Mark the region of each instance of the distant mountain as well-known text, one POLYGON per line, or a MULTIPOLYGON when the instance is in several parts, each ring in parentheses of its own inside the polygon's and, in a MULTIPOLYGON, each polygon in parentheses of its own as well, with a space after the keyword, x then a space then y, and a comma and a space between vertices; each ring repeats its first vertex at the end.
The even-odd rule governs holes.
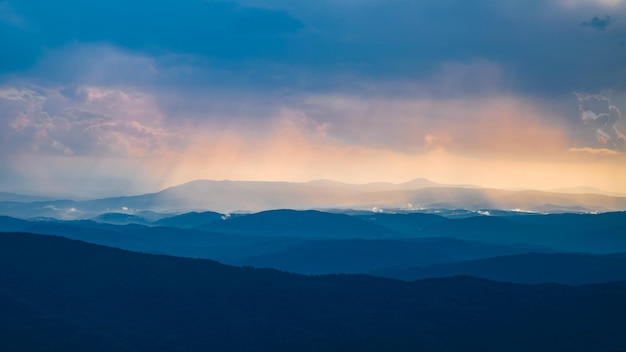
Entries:
POLYGON ((408 282, 364 276, 341 275, 308 277, 267 270, 231 267, 208 261, 133 253, 49 236, 0 233, 0 351, 52 351, 79 350, 102 351, 196 351, 201 350, 224 351, 470 351, 619 351, 626 346, 623 328, 626 323, 626 282, 575 287, 554 285, 514 285, 464 277, 408 282))
POLYGON ((230 217, 212 213, 197 213, 171 218, 170 223, 151 223, 147 226, 139 224, 99 223, 91 221, 66 221, 46 219, 27 221, 6 217, 0 217, 0 231, 24 231, 36 233, 57 235, 134 250, 225 260, 238 259, 254 256, 273 255, 294 245, 302 244, 304 240, 341 239, 407 239, 446 238, 525 248, 529 251, 548 249, 577 252, 606 253, 626 251, 626 212, 595 214, 565 214, 510 216, 478 216, 450 219, 430 214, 414 213, 410 214, 358 213, 354 215, 310 211, 277 210, 250 214, 234 214, 230 217), (95 236, 99 230, 107 233, 95 236), (185 226, 185 218, 191 222, 185 226))
POLYGON ((311 210, 306 211, 288 210, 271 210, 225 220, 214 221, 197 228, 216 232, 240 234, 250 234, 268 236, 280 236, 322 238, 388 238, 401 237, 398 233, 374 223, 368 222, 355 217, 342 214, 329 213, 311 210))
POLYGON ((0 215, 0 231, 9 232, 18 231, 22 231, 32 225, 32 223, 28 221, 0 215))
POLYGON ((587 194, 598 194, 612 196, 622 197, 626 196, 626 194, 614 192, 610 192, 600 189, 592 187, 569 187, 565 188, 559 188, 552 190, 552 192, 559 193, 564 193, 587 194))
POLYGON ((394 214, 378 213, 373 213, 371 212, 367 214, 357 214, 356 216, 362 219, 404 234, 414 238, 417 233, 421 232, 427 228, 447 222, 447 219, 441 216, 431 214, 417 213, 394 214))
POLYGON ((626 226, 626 212, 611 212, 595 214, 573 214, 569 213, 559 214, 531 215, 520 217, 515 217, 505 216, 503 218, 518 224, 526 224, 544 226, 554 231, 559 230, 563 232, 581 231, 582 230, 590 231, 594 230, 603 231, 618 226, 626 226))
POLYGON ((593 255, 589 254, 561 253, 529 253, 525 254, 480 259, 456 263, 440 264, 424 267, 379 270, 370 273, 380 276, 408 280, 465 275, 506 282, 535 284, 547 282, 574 285, 626 280, 626 254, 593 255))
POLYGON ((0 192, 0 201, 9 202, 31 202, 40 201, 53 200, 49 197, 35 196, 29 195, 25 195, 13 193, 5 192, 0 192))
POLYGON ((124 225, 129 224, 143 224, 145 225, 151 223, 143 217, 131 214, 121 213, 104 213, 92 219, 97 222, 101 222, 105 223, 114 224, 124 225))
POLYGON ((604 253, 610 253, 626 250, 626 212, 618 212, 595 214, 510 215, 504 211, 503 216, 493 216, 475 215, 470 217, 448 218, 440 217, 429 214, 375 214, 365 215, 361 214, 353 215, 362 219, 374 222, 379 225, 399 233, 406 238, 443 237, 454 238, 464 240, 512 245, 525 244, 555 248, 565 251, 604 253))
POLYGON ((425 237, 448 237, 476 241, 505 244, 532 244, 538 246, 546 246, 568 251, 603 253, 609 253, 626 250, 626 212, 616 212, 600 214, 563 214, 512 216, 497 217, 493 216, 477 216, 465 218, 451 219, 425 226, 412 232, 408 228, 403 232, 404 236, 425 237))
POLYGON ((26 202, 0 201, 0 214, 21 218, 44 216, 62 219, 79 219, 92 218, 104 213, 127 213, 136 215, 144 210, 158 213, 173 213, 214 211, 222 213, 239 212, 255 212, 274 209, 367 209, 395 211, 410 211, 428 209, 465 209, 471 211, 486 209, 533 211, 538 212, 602 212, 626 209, 626 197, 619 197, 595 194, 583 194, 483 189, 472 186, 450 186, 439 184, 423 179, 417 179, 403 184, 379 183, 353 185, 324 180, 303 183, 271 182, 219 181, 198 180, 166 189, 160 192, 136 196, 120 197, 82 201, 65 200, 26 202))
POLYGON ((246 265, 261 268, 271 268, 301 274, 334 274, 338 273, 365 274, 392 267, 398 267, 402 268, 440 263, 450 263, 472 259, 523 253, 529 252, 530 248, 523 246, 507 246, 445 238, 425 238, 423 239, 397 239, 375 240, 356 239, 334 240, 316 240, 303 242, 272 253, 232 260, 229 264, 246 265))
POLYGON ((164 203, 168 203, 181 208, 211 210, 220 212, 257 211, 285 208, 300 209, 314 207, 328 207, 338 204, 343 204, 345 198, 359 192, 344 184, 331 182, 317 183, 259 182, 229 181, 217 181, 199 180, 169 188, 160 192, 155 196, 164 203))
POLYGON ((225 215, 215 212, 207 211, 205 212, 190 212, 174 216, 161 219, 153 222, 154 225, 163 226, 168 226, 184 228, 192 228, 200 226, 216 220, 221 220, 225 215))
POLYGON ((91 220, 73 221, 65 221, 45 219, 33 221, 28 221, 5 217, 0 217, 0 232, 22 231, 38 234, 60 236, 67 238, 134 251, 148 253, 159 253, 187 257, 223 260, 235 257, 258 255, 282 249, 299 241, 285 240, 277 243, 263 238, 242 238, 189 229, 164 227, 152 227, 136 224, 120 225, 96 222, 91 220))
POLYGON ((536 191, 513 191, 490 189, 478 189, 446 187, 428 188, 410 192, 401 192, 374 194, 367 195, 372 199, 376 198, 395 199, 395 204, 399 206, 408 203, 417 208, 461 208, 473 210, 486 209, 500 209, 504 210, 517 209, 529 211, 552 212, 561 212, 575 206, 579 211, 599 211, 622 210, 626 209, 626 197, 613 197, 604 195, 555 193, 536 191))
MULTIPOLYGON (((90 221, 65 221, 51 220, 27 221, 9 218, 0 218, 0 231, 26 231, 35 233, 60 236, 134 251, 213 259, 230 264, 273 268, 307 274, 334 273, 363 273, 395 266, 406 267, 522 253, 530 251, 551 251, 551 249, 528 245, 499 245, 446 238, 398 238, 398 234, 377 237, 384 230, 377 225, 342 215, 295 211, 275 211, 256 215, 238 215, 242 220, 251 217, 252 221, 216 220, 221 225, 232 221, 238 226, 204 231, 181 227, 166 227, 144 226, 136 224, 120 225, 101 223, 90 221), (261 221, 266 221, 268 227, 255 227, 261 221), (342 224, 330 230, 326 224, 342 224), (306 224, 308 232, 303 232, 299 224, 306 224), (385 238, 374 240, 366 240, 362 238, 385 238), (361 231, 355 232, 360 227, 364 227, 361 231), (297 226, 291 229, 289 224, 297 226)), ((207 220, 202 214, 189 214, 193 220, 207 220)), ((388 215, 391 219, 405 215, 388 215)), ((217 214, 204 214, 213 217, 217 214)))
MULTIPOLYGON (((342 183, 329 180, 319 180, 308 182, 309 185, 322 186, 329 188, 338 188, 355 191, 360 193, 367 192, 398 191, 399 190, 407 191, 416 190, 424 188, 437 187, 449 187, 449 185, 434 182, 424 178, 418 178, 407 182, 397 184, 386 182, 377 182, 362 184, 354 184, 342 183)), ((474 188, 476 186, 459 186, 464 187, 474 188)))

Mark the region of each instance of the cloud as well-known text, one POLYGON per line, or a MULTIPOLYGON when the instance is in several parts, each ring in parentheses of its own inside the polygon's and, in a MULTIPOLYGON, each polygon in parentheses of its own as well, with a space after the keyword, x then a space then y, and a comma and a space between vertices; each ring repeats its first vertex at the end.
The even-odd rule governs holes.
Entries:
POLYGON ((583 142, 586 142, 588 147, 604 149, 608 149, 620 152, 626 152, 626 137, 623 131, 619 128, 622 118, 621 111, 612 103, 610 99, 602 95, 587 94, 575 93, 578 100, 578 109, 580 120, 583 124, 583 142))
MULTIPOLYGON (((120 183, 136 174, 151 178, 151 184, 167 185, 195 178, 282 179, 340 178, 346 181, 402 180, 422 176, 451 181, 452 175, 471 174, 465 184, 481 178, 479 168, 490 169, 488 160, 507 165, 524 175, 524 163, 578 162, 592 153, 579 150, 620 150, 620 136, 624 131, 623 120, 612 118, 610 105, 622 107, 626 51, 614 49, 626 33, 617 17, 597 16, 597 24, 606 28, 602 35, 578 25, 593 14, 616 14, 626 3, 614 0, 443 1, 379 0, 332 2, 328 0, 298 2, 283 0, 200 1, 147 3, 66 1, 61 3, 27 0, 10 1, 12 13, 25 21, 25 28, 1 22, 0 46, 11 54, 0 57, 0 159, 15 180, 25 173, 44 173, 35 163, 55 168, 53 159, 70 169, 77 164, 87 176, 90 163, 101 161, 113 170, 99 170, 120 183), (579 102, 584 113, 577 113, 570 90, 600 91, 612 87, 612 103, 590 98, 579 102), (136 163, 131 173, 121 167, 136 163)), ((498 173, 502 185, 512 178, 504 167, 498 173)), ((539 173, 539 166, 525 165, 539 173)), ((60 170, 51 178, 62 179, 60 170)))
MULTIPOLYGON (((33 24, 33 29, 0 37, 0 45, 12 55, 0 59, 0 73, 24 71, 36 64, 38 78, 64 82, 79 76, 90 81, 79 84, 105 85, 116 79, 135 79, 139 82, 166 84, 174 80, 183 85, 226 86, 239 88, 328 90, 339 86, 358 90, 363 81, 390 80, 424 80, 440 69, 443 63, 470 64, 481 61, 498 64, 504 75, 516 78, 511 83, 520 90, 553 94, 568 91, 584 82, 585 89, 598 90, 624 80, 621 67, 623 55, 613 53, 607 44, 591 35, 581 35, 572 25, 580 22, 583 10, 565 11, 553 1, 496 1, 492 0, 440 2, 429 0, 418 3, 403 0, 332 3, 328 1, 310 2, 263 1, 257 0, 234 2, 192 1, 181 5, 170 0, 145 6, 114 0, 104 6, 100 3, 73 1, 53 4, 42 1, 24 0, 13 4, 17 13, 33 24), (125 53, 116 59, 111 50, 125 53), (110 48, 109 53, 101 49, 104 43, 110 48), (599 66, 591 67, 588 62, 598 62, 599 66)), ((607 42, 619 43, 624 38, 624 28, 614 24, 605 34, 607 42)))
POLYGON ((602 155, 616 155, 620 154, 617 151, 609 149, 603 148, 593 148, 585 147, 583 148, 569 148, 568 150, 569 152, 578 153, 584 153, 602 155))
MULTIPOLYGON (((307 148, 339 146, 397 151, 401 153, 418 154, 442 148, 455 153, 500 156, 513 153, 518 157, 531 155, 542 157, 567 149, 567 137, 563 131, 563 115, 541 101, 508 92, 510 79, 500 65, 480 60, 470 63, 444 62, 438 71, 423 80, 359 80, 364 89, 354 92, 341 86, 329 91, 309 92, 305 90, 282 94, 277 90, 231 90, 202 85, 180 86, 175 77, 167 78, 171 73, 156 61, 105 48, 100 51, 104 63, 98 75, 109 78, 109 84, 70 84, 66 86, 7 86, 0 94, 0 107, 9 111, 3 117, 8 128, 4 130, 5 140, 11 140, 12 148, 23 152, 91 156, 95 155, 133 157, 148 157, 180 152, 207 139, 225 142, 203 148, 207 154, 228 144, 232 150, 264 149, 269 139, 280 145, 284 141, 307 148), (122 80, 108 76, 107 60, 129 64, 128 70, 122 70, 134 85, 121 85, 122 80), (134 67, 140 70, 143 63, 151 64, 145 73, 139 73, 137 78, 132 77, 134 67), (142 85, 141 80, 154 80, 170 83, 142 85)), ((88 66, 98 67, 96 58, 88 56, 88 66)), ((88 69, 85 73, 88 81, 93 76, 88 69)), ((96 78, 92 83, 107 83, 96 78)), ((276 147, 275 153, 283 153, 276 147)))
POLYGON ((102 155, 132 157, 145 157, 175 146, 180 137, 166 131, 161 127, 162 119, 156 105, 150 96, 128 89, 93 87, 79 87, 69 95, 57 89, 49 89, 35 86, 28 88, 5 87, 0 90, 0 123, 2 127, 3 155, 9 152, 21 154, 60 155, 70 156, 79 155, 102 155))
POLYGON ((612 24, 612 17, 608 15, 604 15, 603 17, 595 16, 590 20, 582 23, 581 25, 585 27, 589 27, 602 31, 612 24))
MULTIPOLYGON (((13 139, 10 157, 5 156, 0 174, 6 185, 36 185, 39 190, 53 191, 60 189, 86 195, 96 194, 104 183, 111 186, 109 192, 135 193, 150 191, 201 178, 212 179, 304 181, 322 178, 361 183, 376 181, 402 182, 419 176, 450 183, 470 183, 492 187, 526 187, 551 188, 589 184, 606 188, 611 176, 626 175, 626 168, 607 159, 593 163, 593 170, 578 161, 586 161, 588 152, 569 150, 567 135, 549 117, 551 109, 533 100, 510 96, 440 97, 354 96, 337 93, 305 97, 273 107, 274 115, 263 111, 258 115, 229 120, 225 117, 202 119, 198 116, 186 121, 160 109, 156 102, 162 97, 130 88, 91 86, 80 86, 72 90, 31 86, 23 88, 5 88, 0 91, 1 108, 25 119, 4 118, 1 122, 15 125, 2 129, 2 138, 13 139), (563 171, 572 176, 562 180, 563 171)), ((231 104, 256 104, 256 102, 231 100, 231 104)))
POLYGON ((626 1, 622 0, 560 0, 560 3, 567 7, 571 8, 582 7, 593 7, 608 8, 612 9, 620 7, 626 5, 626 1))
POLYGON ((35 35, 30 38, 39 42, 43 47, 58 47, 74 41, 85 42, 108 42, 129 50, 140 50, 144 52, 171 52, 209 55, 226 59, 247 57, 258 54, 272 55, 272 49, 281 45, 285 37, 298 32, 305 25, 282 10, 250 6, 243 6, 234 1, 189 1, 182 4, 174 0, 165 0, 148 3, 140 1, 130 4, 124 1, 114 0, 108 1, 106 5, 100 3, 71 0, 55 4, 38 0, 21 0, 12 3, 13 12, 31 23, 35 35))
POLYGON ((565 117, 538 102, 518 97, 497 94, 473 97, 409 97, 389 99, 383 96, 364 97, 337 94, 339 95, 313 96, 308 98, 303 108, 306 114, 319 123, 325 123, 327 133, 330 137, 348 144, 396 150, 412 154, 418 154, 441 148, 456 154, 501 157, 514 155, 518 158, 551 158, 568 148, 568 137, 564 131, 565 117))

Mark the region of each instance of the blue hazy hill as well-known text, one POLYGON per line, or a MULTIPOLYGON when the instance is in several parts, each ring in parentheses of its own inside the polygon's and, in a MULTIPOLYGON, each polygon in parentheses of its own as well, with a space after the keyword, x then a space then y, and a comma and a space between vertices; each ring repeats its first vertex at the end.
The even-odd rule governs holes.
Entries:
POLYGON ((400 237, 401 235, 390 229, 344 214, 329 213, 313 210, 301 211, 285 209, 266 211, 248 215, 235 217, 224 221, 213 221, 199 227, 197 229, 209 230, 217 232, 274 236, 313 237, 318 238, 386 238, 400 237))
MULTIPOLYGON (((252 232, 245 234, 234 234, 200 231, 192 229, 157 226, 144 226, 136 224, 120 225, 100 223, 88 220, 82 221, 64 221, 52 220, 28 221, 6 218, 6 223, 15 222, 18 226, 3 228, 0 220, 0 231, 26 231, 34 233, 60 236, 139 252, 156 253, 198 258, 214 259, 229 264, 268 267, 289 271, 308 274, 331 273, 367 273, 373 270, 394 267, 407 267, 521 253, 532 251, 550 251, 550 249, 533 246, 511 245, 501 245, 447 238, 397 238, 375 239, 349 238, 354 232, 347 231, 345 237, 330 240, 312 237, 304 237, 297 233, 291 236, 252 232)), ((376 226, 367 222, 356 222, 360 225, 376 226)), ((243 219, 249 215, 239 215, 243 219)))
MULTIPOLYGON (((59 200, 10 194, 0 194, 0 214, 19 218, 46 217, 61 219, 75 219, 92 218, 106 212, 128 212, 136 215, 143 212, 166 213, 200 212, 209 210, 224 213, 265 211, 271 209, 362 209, 383 208, 387 210, 413 208, 418 208, 428 212, 434 209, 442 209, 441 214, 451 214, 448 210, 457 209, 470 213, 486 209, 523 209, 542 213, 571 212, 597 212, 618 211, 626 209, 626 197, 592 194, 559 193, 523 190, 517 191, 490 189, 467 186, 443 185, 420 179, 402 184, 378 183, 357 185, 328 181, 318 181, 301 183, 279 182, 218 181, 198 180, 171 187, 158 192, 138 195, 84 200, 59 200)), ((502 214, 494 210, 494 215, 502 214)))
POLYGON ((426 278, 466 275, 504 282, 525 283, 533 284, 549 282, 574 285, 626 280, 626 254, 622 253, 600 255, 573 253, 528 253, 516 255, 495 257, 452 263, 439 264, 423 267, 385 269, 371 272, 376 275, 407 280, 414 280, 426 278))
POLYGON ((104 213, 91 219, 95 221, 99 222, 111 224, 117 224, 121 225, 132 224, 141 224, 146 225, 151 222, 140 216, 131 214, 114 212, 104 213))
POLYGON ((370 212, 366 214, 358 214, 357 217, 377 224, 388 228, 408 236, 413 237, 417 234, 425 230, 429 227, 444 223, 447 219, 444 217, 432 214, 422 213, 402 213, 398 214, 376 213, 370 212))
POLYGON ((421 236, 427 235, 431 236, 446 237, 506 244, 524 243, 557 248, 567 251, 606 253, 620 252, 626 250, 626 211, 600 214, 560 214, 517 216, 509 217, 479 216, 457 219, 449 219, 444 222, 431 225, 417 234, 421 236))
MULTIPOLYGON (((46 219, 23 220, 0 216, 0 231, 20 231, 59 236, 146 253, 156 253, 187 257, 212 259, 229 264, 271 268, 306 274, 353 273, 388 273, 391 277, 413 278, 460 274, 467 274, 516 282, 541 282, 541 276, 532 275, 538 266, 531 261, 521 261, 516 265, 522 269, 528 267, 528 272, 519 271, 519 278, 514 277, 516 270, 502 276, 485 271, 468 271, 430 272, 422 267, 437 264, 448 264, 492 257, 498 257, 535 252, 584 252, 600 254, 626 251, 626 213, 533 215, 515 216, 483 216, 448 218, 430 214, 387 214, 358 212, 339 214, 316 211, 277 210, 251 214, 237 214, 229 218, 213 212, 183 214, 144 225, 138 224, 118 224, 130 221, 127 214, 105 214, 100 221, 110 220, 116 223, 105 223, 88 220, 66 221, 46 219), (168 223, 175 227, 154 225, 168 223)), ((620 278, 620 270, 608 256, 601 267, 604 271, 595 277, 586 270, 567 272, 568 256, 554 256, 552 261, 545 261, 546 271, 561 270, 545 280, 566 283, 587 283, 620 278)), ((487 269, 506 268, 493 261, 487 269)))
MULTIPOLYGON (((356 239, 334 240, 316 240, 308 241, 268 254, 248 257, 230 262, 234 264, 265 268, 273 268, 290 272, 305 274, 355 273, 365 274, 383 268, 402 268, 440 263, 452 263, 472 259, 514 254, 526 253, 530 250, 541 250, 522 246, 508 246, 446 238, 421 238, 419 239, 394 239, 376 240, 356 239)), ((550 251, 545 247, 543 251, 550 251)))
POLYGON ((61 238, 20 233, 2 233, 0 237, 0 341, 0 350, 59 351, 75 348, 83 350, 158 351, 226 350, 231 351, 343 351, 347 350, 370 351, 390 350, 399 351, 527 351, 531 350, 578 351, 618 351, 626 346, 623 328, 626 323, 626 282, 574 287, 555 285, 514 285, 464 277, 408 282, 365 276, 340 275, 308 277, 269 270, 230 267, 211 261, 133 253, 61 238))
POLYGON ((21 231, 25 229, 32 224, 31 222, 24 220, 11 217, 5 216, 0 215, 0 231, 10 232, 11 231, 21 231))
POLYGON ((185 213, 178 215, 157 220, 158 221, 153 222, 154 225, 162 226, 166 226, 186 228, 192 228, 197 227, 216 220, 221 220, 224 215, 216 212, 208 211, 203 212, 191 212, 185 213))

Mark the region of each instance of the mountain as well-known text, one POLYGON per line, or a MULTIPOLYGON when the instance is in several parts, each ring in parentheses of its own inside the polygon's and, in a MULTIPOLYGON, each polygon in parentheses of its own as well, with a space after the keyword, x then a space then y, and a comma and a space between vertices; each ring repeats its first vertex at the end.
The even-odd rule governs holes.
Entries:
POLYGON ((244 256, 260 255, 283 249, 287 246, 293 245, 300 241, 288 239, 278 241, 261 237, 239 237, 181 228, 159 227, 145 226, 136 224, 120 225, 100 223, 89 220, 75 221, 44 220, 28 221, 4 217, 0 217, 0 232, 24 231, 37 234, 59 236, 72 239, 129 250, 147 253, 159 253, 185 257, 200 258, 209 258, 219 260, 227 260, 244 256))
POLYGON ((564 214, 509 216, 500 217, 492 216, 478 216, 454 219, 447 219, 442 222, 426 225, 417 230, 410 231, 410 229, 403 231, 404 236, 425 237, 446 237, 503 244, 530 244, 538 246, 545 246, 568 251, 603 253, 612 253, 626 248, 626 211, 600 214, 564 214))
POLYGON ((151 223, 143 217, 131 214, 123 213, 111 212, 113 213, 105 213, 98 216, 92 219, 97 222, 101 222, 111 224, 117 224, 121 225, 132 224, 143 224, 145 225, 151 223))
POLYGON ((551 213, 556 212, 600 212, 626 210, 626 197, 592 194, 559 193, 523 190, 517 191, 477 188, 473 186, 451 186, 439 184, 423 179, 417 179, 403 184, 377 183, 354 185, 324 180, 302 183, 272 182, 220 181, 199 180, 168 188, 159 192, 141 195, 90 200, 46 200, 30 202, 0 201, 0 214, 21 218, 42 216, 60 219, 79 219, 92 218, 104 213, 118 212, 134 214, 144 211, 160 213, 173 213, 214 211, 222 213, 243 212, 255 212, 274 209, 370 209, 396 211, 411 211, 417 209, 464 209, 475 211, 486 209, 519 210, 551 213))
POLYGON ((555 285, 516 285, 463 277, 407 282, 364 276, 339 275, 308 277, 269 270, 229 267, 212 261, 133 253, 50 236, 41 236, 22 233, 1 233, 0 242, 0 350, 62 351, 67 349, 133 351, 187 351, 208 350, 231 351, 446 351, 457 350, 470 351, 619 351, 626 346, 623 328, 626 323, 626 282, 574 287, 555 285))
POLYGON ((17 231, 22 231, 29 227, 32 223, 28 221, 0 215, 0 231, 8 232, 17 231))
POLYGON ((568 253, 528 253, 517 255, 496 257, 455 263, 437 264, 432 266, 396 269, 387 269, 375 271, 371 273, 379 276, 409 280, 415 280, 424 278, 443 277, 465 275, 506 282, 523 283, 540 283, 549 282, 574 285, 626 280, 626 253, 616 254, 599 255, 568 253))
POLYGON ((382 192, 378 194, 369 194, 368 197, 372 200, 376 198, 387 199, 390 205, 392 200, 398 207, 408 203, 417 208, 461 208, 473 210, 486 209, 520 209, 530 211, 553 212, 559 212, 572 207, 577 207, 583 211, 599 211, 622 210, 626 209, 626 197, 616 197, 592 194, 572 194, 522 190, 516 191, 474 188, 440 187, 438 188, 427 188, 409 192, 382 192))
POLYGON ((348 215, 309 210, 305 211, 289 210, 271 210, 224 220, 219 220, 208 223, 197 228, 216 232, 240 234, 250 234, 268 236, 310 237, 317 238, 389 238, 400 236, 393 231, 375 224, 348 215))
POLYGON ((25 195, 7 192, 0 192, 0 201, 11 202, 30 202, 41 201, 52 200, 51 197, 34 196, 30 195, 25 195))
POLYGON ((254 182, 240 181, 220 181, 198 180, 169 188, 154 195, 160 200, 181 208, 211 210, 220 212, 257 211, 272 209, 288 208, 299 209, 311 207, 327 207, 344 203, 343 199, 359 192, 344 184, 331 182, 325 183, 254 182))
POLYGON ((415 237, 417 233, 421 232, 426 228, 447 222, 449 220, 444 217, 432 214, 418 213, 403 213, 397 214, 375 213, 370 212, 366 214, 356 214, 356 216, 364 220, 372 222, 411 237, 415 237))
POLYGON ((552 190, 552 192, 561 193, 565 193, 588 194, 599 194, 611 196, 615 196, 622 197, 626 196, 626 194, 613 192, 609 192, 604 190, 592 187, 586 187, 582 186, 580 187, 573 187, 559 188, 552 190))
POLYGON ((204 212, 190 212, 178 215, 157 220, 158 221, 153 222, 153 225, 163 226, 167 226, 185 228, 192 228, 200 226, 216 220, 221 220, 225 215, 215 212, 208 211, 204 212))
MULTIPOLYGON (((0 231, 19 231, 62 236, 115 247, 145 252, 214 259, 230 263, 242 263, 248 265, 266 265, 293 271, 297 262, 309 267, 306 272, 315 272, 311 265, 319 262, 315 256, 332 258, 339 268, 365 264, 371 242, 358 241, 318 242, 322 240, 347 240, 354 239, 387 240, 379 244, 391 247, 389 254, 381 253, 379 257, 393 259, 393 252, 404 253, 403 244, 415 250, 415 256, 425 252, 414 245, 419 240, 423 246, 430 246, 434 254, 440 252, 457 260, 477 259, 484 256, 463 257, 458 254, 466 250, 472 254, 471 246, 461 250, 456 250, 455 240, 459 243, 480 243, 484 246, 514 248, 523 252, 552 251, 602 253, 626 252, 626 212, 595 214, 569 214, 459 217, 451 219, 435 215, 418 213, 396 214, 353 212, 340 214, 315 211, 276 210, 250 214, 234 214, 230 217, 216 213, 192 213, 170 218, 170 227, 156 221, 147 225, 135 224, 122 225, 89 221, 64 221, 44 218, 29 221, 0 216, 0 231), (355 263, 340 260, 341 253, 333 245, 343 248, 346 253, 352 253, 355 263), (435 250, 432 238, 446 238, 435 250)), ((417 258, 397 265, 404 266, 429 264, 417 258)), ((521 252, 492 252, 493 256, 522 253, 521 252)))
MULTIPOLYGON (((531 251, 550 251, 550 249, 527 245, 499 245, 448 238, 398 238, 398 234, 387 234, 383 239, 369 240, 354 237, 376 238, 386 230, 376 224, 343 215, 294 211, 274 211, 255 215, 238 215, 241 220, 217 220, 219 224, 236 223, 236 227, 200 231, 181 225, 181 227, 144 226, 136 224, 121 225, 100 223, 92 221, 67 221, 51 220, 27 221, 9 218, 0 218, 0 231, 26 231, 34 233, 60 236, 134 251, 219 260, 223 263, 273 268, 307 274, 334 273, 367 273, 374 270, 392 267, 407 267, 521 253, 531 251), (333 224, 337 225, 330 233, 333 239, 329 240, 329 226, 333 224), (264 220, 268 227, 255 227, 264 220), (301 228, 302 224, 306 225, 306 233, 301 228), (296 228, 289 228, 290 224, 295 224, 296 228)), ((190 215, 192 220, 204 220, 215 217, 220 214, 197 214, 183 214, 182 220, 190 215)), ((404 219, 404 215, 382 217, 404 219)))
POLYGON ((507 246, 445 238, 426 238, 422 239, 397 239, 373 240, 359 239, 319 240, 305 241, 271 253, 232 260, 227 263, 264 268, 271 268, 296 273, 317 275, 339 273, 364 274, 395 267, 402 268, 440 263, 449 263, 472 259, 513 254, 527 253, 530 249, 525 246, 507 246))

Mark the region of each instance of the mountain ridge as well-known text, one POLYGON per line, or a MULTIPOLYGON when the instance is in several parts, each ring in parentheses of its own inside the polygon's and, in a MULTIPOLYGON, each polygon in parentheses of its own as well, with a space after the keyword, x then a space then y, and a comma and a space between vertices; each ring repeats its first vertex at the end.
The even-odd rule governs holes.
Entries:
POLYGON ((386 210, 407 212, 432 208, 477 210, 488 209, 513 210, 547 213, 556 212, 606 212, 626 209, 626 198, 596 194, 559 193, 528 190, 516 191, 486 188, 443 185, 424 179, 416 179, 402 184, 378 183, 353 185, 324 180, 301 183, 285 182, 197 180, 165 189, 159 192, 133 196, 126 196, 87 200, 55 200, 31 202, 0 201, 0 214, 16 217, 51 217, 63 219, 93 218, 105 213, 124 213, 133 214, 143 211, 175 214, 193 211, 199 212, 212 211, 221 213, 252 212, 276 209, 352 209, 382 211, 386 210))
POLYGON ((29 351, 61 351, 70 346, 91 350, 158 351, 226 350, 239 352, 264 350, 273 351, 315 350, 336 351, 425 350, 433 352, 456 350, 472 351, 493 351, 564 350, 578 352, 593 350, 617 351, 626 346, 626 338, 623 334, 626 282, 578 286, 509 284, 464 276, 408 282, 362 275, 301 276, 272 270, 232 267, 211 261, 134 253, 62 238, 21 233, 0 233, 0 310, 0 349, 10 351, 28 346, 29 351))
POLYGON ((448 277, 464 275, 502 282, 507 282, 527 284, 537 284, 549 282, 570 285, 576 285, 626 280, 626 252, 607 254, 569 253, 528 253, 477 259, 452 263, 436 264, 422 267, 386 269, 373 272, 369 274, 412 281, 425 278, 448 277))

